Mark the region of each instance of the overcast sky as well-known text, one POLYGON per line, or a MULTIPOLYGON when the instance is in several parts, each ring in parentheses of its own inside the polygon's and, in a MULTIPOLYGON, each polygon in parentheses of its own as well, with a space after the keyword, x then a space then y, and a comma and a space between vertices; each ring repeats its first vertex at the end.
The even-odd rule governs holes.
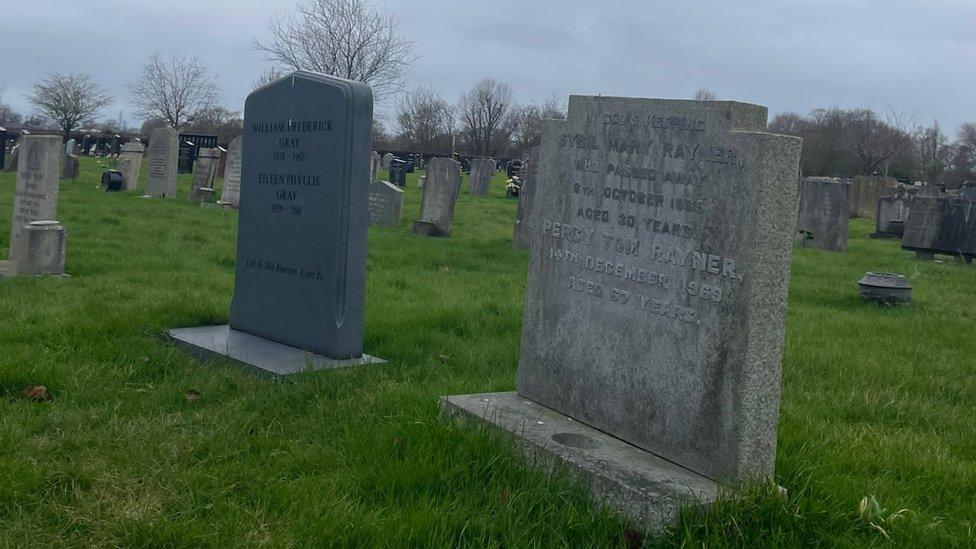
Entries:
MULTIPOLYGON (((976 119, 976 0, 687 0, 683 1, 543 0, 380 0, 381 4, 398 18, 402 34, 415 41, 418 56, 407 86, 432 85, 451 101, 484 76, 510 83, 518 101, 542 100, 549 94, 594 94, 687 99, 701 86, 721 97, 767 105, 771 114, 786 111, 805 113, 819 106, 870 107, 880 112, 890 109, 923 125, 938 120, 951 135, 959 123, 976 119)), ((104 118, 115 118, 121 110, 130 127, 138 125, 126 86, 137 77, 144 59, 153 52, 197 54, 216 74, 225 105, 237 111, 265 64, 261 54, 250 49, 251 39, 264 35, 269 17, 290 10, 296 0, 209 0, 205 2, 144 0, 1 0, 0 5, 0 83, 2 100, 26 115, 32 110, 23 95, 48 72, 87 72, 109 89, 117 101, 103 112, 104 118)), ((378 109, 390 113, 393 104, 378 109)))

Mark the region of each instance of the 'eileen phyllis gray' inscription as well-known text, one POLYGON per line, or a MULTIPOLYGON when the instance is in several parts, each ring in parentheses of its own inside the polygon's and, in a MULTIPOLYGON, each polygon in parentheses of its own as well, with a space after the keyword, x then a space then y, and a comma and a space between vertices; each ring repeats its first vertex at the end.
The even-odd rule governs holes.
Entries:
POLYGON ((335 359, 360 357, 362 350, 368 188, 372 109, 372 97, 369 88, 359 83, 303 72, 298 72, 252 93, 246 101, 236 279, 230 327, 335 359))

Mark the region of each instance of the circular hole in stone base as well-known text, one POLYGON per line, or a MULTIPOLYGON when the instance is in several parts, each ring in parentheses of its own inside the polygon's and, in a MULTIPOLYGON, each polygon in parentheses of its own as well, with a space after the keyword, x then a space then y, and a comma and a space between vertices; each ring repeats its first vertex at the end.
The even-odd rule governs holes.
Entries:
POLYGON ((594 439, 585 435, 574 433, 556 433, 550 438, 554 441, 565 446, 582 449, 596 449, 601 445, 594 439))

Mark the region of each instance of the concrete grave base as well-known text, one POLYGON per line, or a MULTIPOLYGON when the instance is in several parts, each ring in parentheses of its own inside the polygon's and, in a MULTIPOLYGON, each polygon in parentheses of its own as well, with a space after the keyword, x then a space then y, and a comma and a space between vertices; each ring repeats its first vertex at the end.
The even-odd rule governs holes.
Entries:
POLYGON ((594 500, 608 505, 654 533, 675 520, 680 507, 711 504, 719 497, 720 487, 716 482, 529 400, 513 392, 442 396, 440 402, 442 413, 465 423, 496 428, 512 436, 517 446, 529 459, 532 465, 546 469, 561 468, 568 469, 582 479, 594 500))
POLYGON ((434 223, 420 221, 416 221, 413 226, 413 233, 419 235, 429 237, 449 237, 450 235, 444 231, 434 223))
POLYGON ((310 371, 325 370, 364 365, 384 363, 384 360, 364 354, 362 357, 350 359, 332 359, 244 332, 232 329, 226 325, 174 329, 168 331, 169 337, 180 347, 200 359, 206 361, 227 357, 256 373, 263 376, 283 376, 310 371))
POLYGON ((66 273, 50 273, 32 274, 19 272, 11 261, 7 260, 0 260, 0 277, 5 278, 28 276, 41 277, 47 276, 59 278, 70 278, 70 274, 66 273))

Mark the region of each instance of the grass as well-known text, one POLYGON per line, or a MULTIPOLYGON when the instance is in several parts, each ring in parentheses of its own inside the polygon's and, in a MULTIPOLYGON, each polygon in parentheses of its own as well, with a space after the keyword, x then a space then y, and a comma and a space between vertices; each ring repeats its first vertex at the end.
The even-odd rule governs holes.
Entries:
MULTIPOLYGON (((190 176, 181 176, 181 196, 174 200, 142 200, 138 192, 107 194, 98 189, 101 165, 83 158, 79 181, 62 183, 59 214, 68 231, 68 279, 25 277, 0 282, 0 546, 152 546, 185 547, 241 545, 440 546, 450 545, 529 546, 851 546, 947 546, 976 544, 976 378, 973 369, 976 298, 972 266, 917 262, 895 242, 869 240, 870 222, 853 220, 846 253, 796 249, 792 270, 776 482, 789 491, 785 498, 763 486, 750 489, 746 498, 683 514, 681 522, 658 538, 643 538, 612 512, 594 507, 568 476, 524 469, 504 441, 440 421, 435 401, 438 395, 514 389, 527 255, 510 249, 515 203, 504 198, 503 179, 496 177, 488 197, 461 196, 451 239, 424 239, 410 234, 420 204, 415 174, 409 174, 402 225, 369 230, 366 351, 390 361, 381 366, 305 374, 277 382, 259 380, 226 363, 202 365, 165 342, 167 328, 227 322, 233 282, 237 212, 193 206, 185 200, 190 176), (911 276, 915 303, 909 308, 880 308, 859 301, 855 282, 867 270, 897 271, 911 276), (22 389, 43 383, 54 397, 51 403, 21 399, 22 389), (185 398, 189 389, 201 393, 198 401, 185 398)), ((14 174, 0 173, 0 212, 10 212, 14 174)), ((8 242, 9 224, 1 223, 0 242, 8 242)))

